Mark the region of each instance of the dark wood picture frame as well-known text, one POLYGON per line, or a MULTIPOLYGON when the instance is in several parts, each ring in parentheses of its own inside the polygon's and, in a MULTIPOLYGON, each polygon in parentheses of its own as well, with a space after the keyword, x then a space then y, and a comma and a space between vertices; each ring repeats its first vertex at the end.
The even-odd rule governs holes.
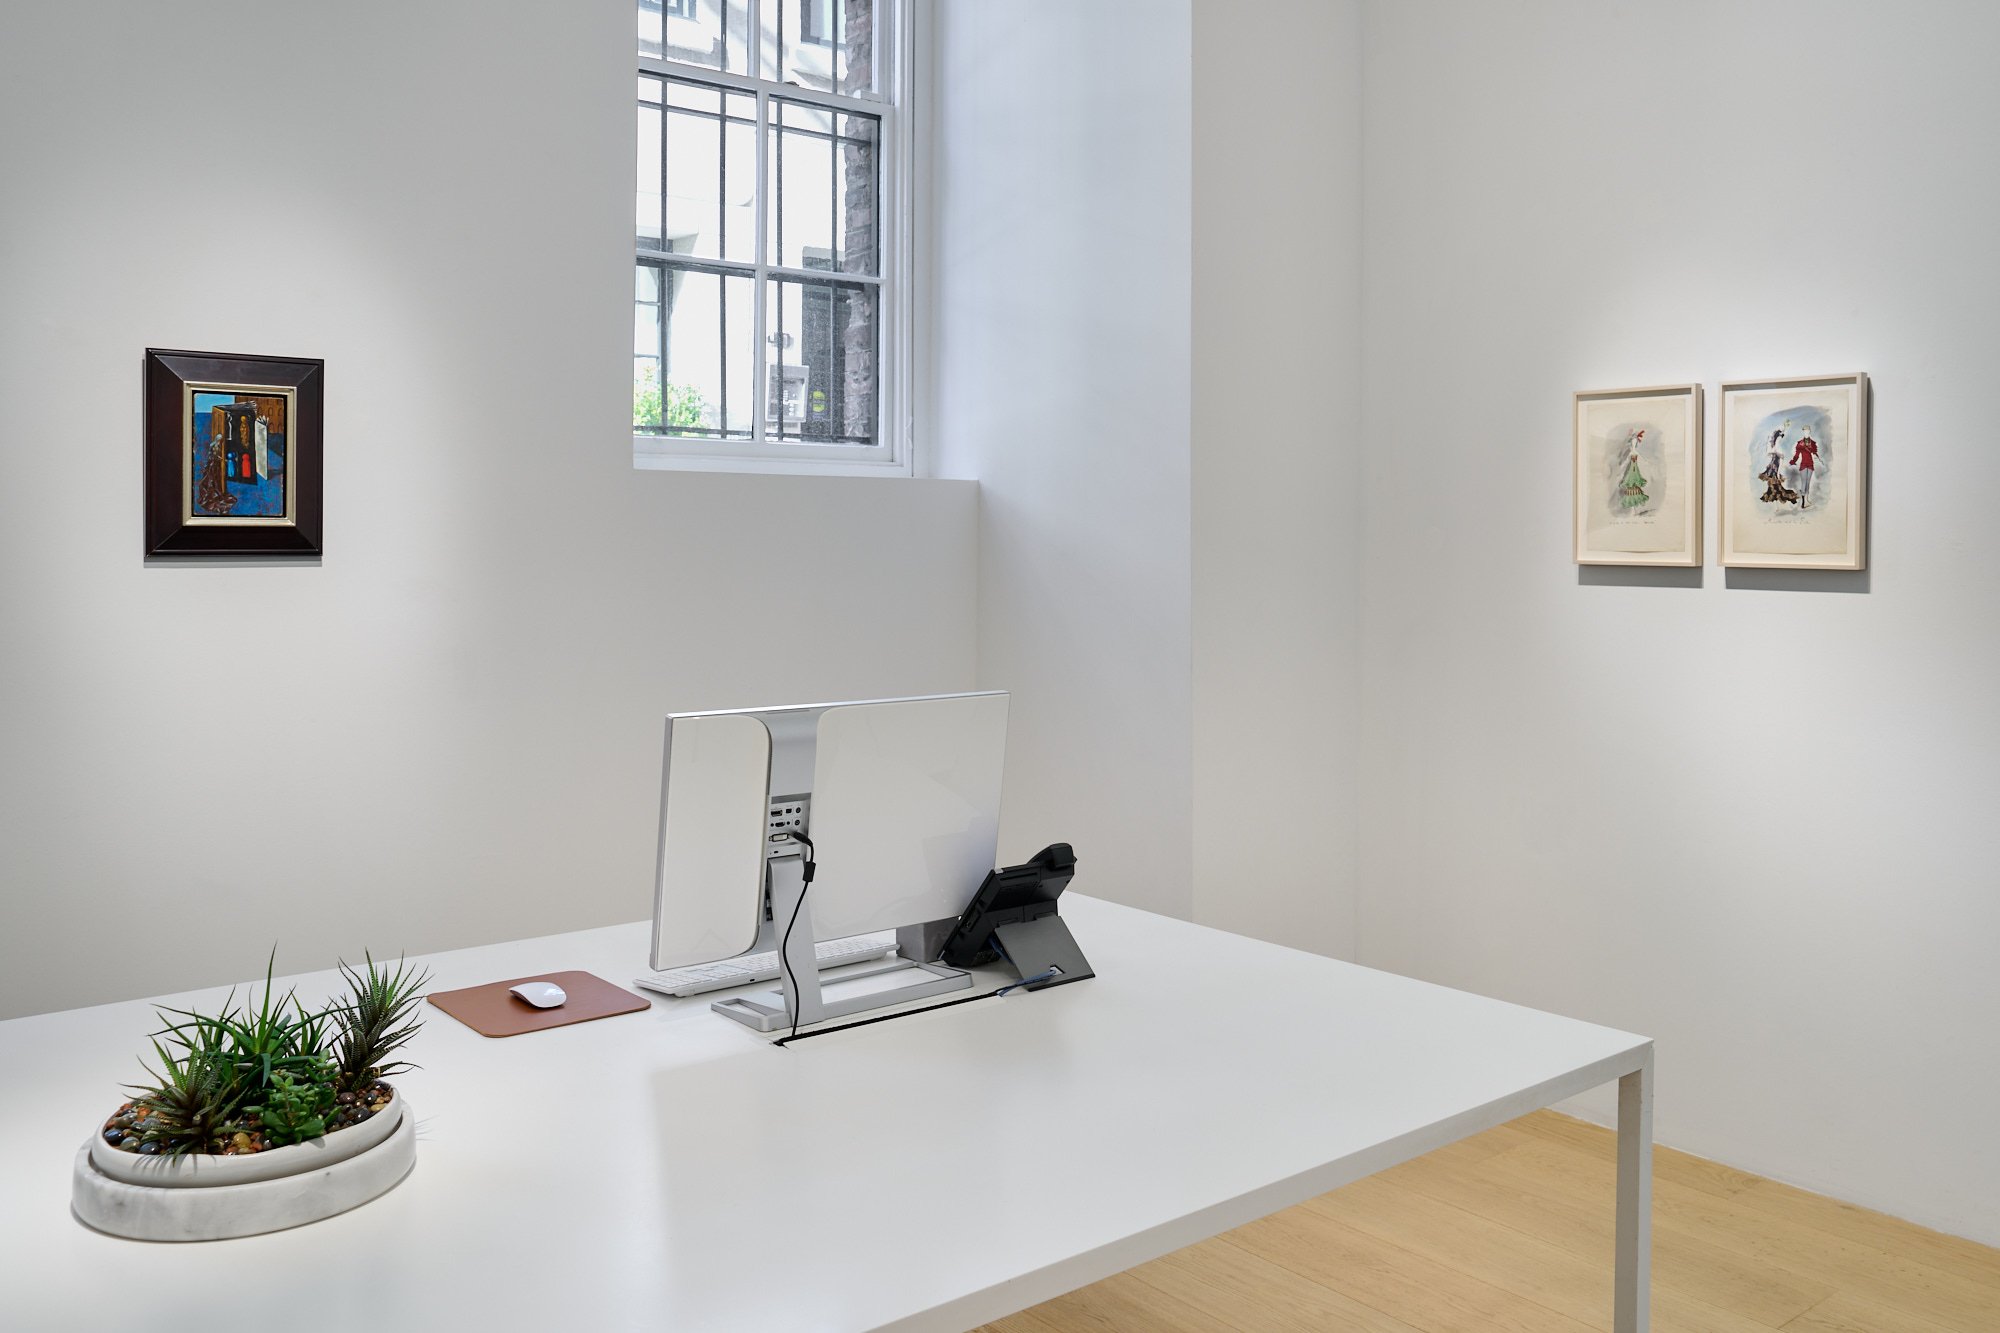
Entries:
MULTIPOLYGON (((322 479, 323 361, 319 359, 247 356, 148 348, 145 354, 145 556, 318 557, 322 542, 322 479), (254 392, 271 389, 290 395, 290 419, 285 422, 286 511, 283 515, 235 519, 192 513, 192 392, 254 392)), ((263 429, 259 424, 257 450, 261 469, 263 429)))

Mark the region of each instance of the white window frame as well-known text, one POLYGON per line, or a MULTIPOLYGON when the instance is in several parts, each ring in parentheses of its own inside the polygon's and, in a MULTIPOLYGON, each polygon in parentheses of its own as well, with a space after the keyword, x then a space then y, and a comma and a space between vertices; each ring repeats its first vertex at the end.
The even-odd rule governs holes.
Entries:
MULTIPOLYGON (((758 101, 756 264, 744 267, 758 279, 754 308, 753 440, 735 442, 633 432, 633 464, 642 469, 856 476, 915 476, 912 389, 915 245, 913 176, 914 7, 923 0, 875 0, 874 36, 878 91, 868 95, 826 93, 692 64, 637 56, 637 71, 754 95, 758 101), (766 243, 770 101, 775 98, 879 118, 878 175, 878 274, 833 276, 877 288, 877 445, 817 444, 766 439, 763 401, 768 392, 765 281, 772 278, 824 282, 829 273, 770 264, 766 243)), ((798 0, 748 0, 749 33, 761 33, 762 6, 798 0)), ((635 262, 649 253, 635 246, 635 262)))

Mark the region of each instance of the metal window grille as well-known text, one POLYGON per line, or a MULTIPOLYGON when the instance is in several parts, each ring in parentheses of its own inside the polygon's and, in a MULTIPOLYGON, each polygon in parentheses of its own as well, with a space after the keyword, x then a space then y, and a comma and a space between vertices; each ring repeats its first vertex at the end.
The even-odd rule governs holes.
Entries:
POLYGON ((907 467, 907 442, 899 437, 907 342, 908 165, 899 89, 905 63, 893 0, 699 0, 647 0, 638 0, 640 150, 635 258, 634 450, 655 457, 788 459, 907 467), (704 26, 698 35, 661 23, 663 17, 694 17, 704 26))

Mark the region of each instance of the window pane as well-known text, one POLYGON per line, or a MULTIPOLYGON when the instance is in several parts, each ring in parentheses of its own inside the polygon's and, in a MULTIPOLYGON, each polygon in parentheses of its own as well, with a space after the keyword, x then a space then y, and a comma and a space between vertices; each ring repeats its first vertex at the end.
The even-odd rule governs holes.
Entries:
POLYGON ((774 97, 771 102, 770 203, 772 261, 780 266, 873 274, 878 272, 877 202, 879 121, 873 117, 839 113, 774 97))
POLYGON ((878 91, 874 65, 875 0, 762 0, 765 59, 763 76, 821 91, 866 94, 878 91))
POLYGON ((754 366, 754 282, 752 278, 640 263, 635 283, 634 430, 678 436, 748 439, 752 429, 754 366), (649 340, 644 329, 650 316, 654 333, 649 340))
POLYGON ((637 30, 639 55, 740 73, 750 70, 747 56, 748 0, 637 0, 637 30))
POLYGON ((659 314, 660 271, 652 266, 640 265, 635 267, 635 329, 634 348, 635 358, 651 363, 656 370, 660 352, 661 328, 659 314))
POLYGON ((774 280, 768 286, 767 335, 772 355, 767 371, 763 408, 767 437, 823 443, 875 444, 879 333, 876 292, 872 287, 843 283, 808 283, 774 280))
MULTIPOLYGON (((665 82, 665 248, 677 254, 754 262, 756 98, 678 80, 665 82)), ((641 151, 646 147, 642 126, 641 151)))
POLYGON ((639 246, 654 249, 661 247, 661 132, 662 114, 658 104, 661 90, 661 80, 641 76, 638 81, 637 185, 635 199, 635 232, 639 246))

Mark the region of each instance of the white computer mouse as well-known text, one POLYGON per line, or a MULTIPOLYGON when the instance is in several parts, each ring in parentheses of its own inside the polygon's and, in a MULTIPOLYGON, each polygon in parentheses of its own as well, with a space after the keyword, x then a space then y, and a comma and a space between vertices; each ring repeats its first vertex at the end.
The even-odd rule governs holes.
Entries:
POLYGON ((552 1008, 562 1005, 567 999, 566 993, 559 985, 544 981, 527 981, 511 988, 511 993, 537 1008, 552 1008))

